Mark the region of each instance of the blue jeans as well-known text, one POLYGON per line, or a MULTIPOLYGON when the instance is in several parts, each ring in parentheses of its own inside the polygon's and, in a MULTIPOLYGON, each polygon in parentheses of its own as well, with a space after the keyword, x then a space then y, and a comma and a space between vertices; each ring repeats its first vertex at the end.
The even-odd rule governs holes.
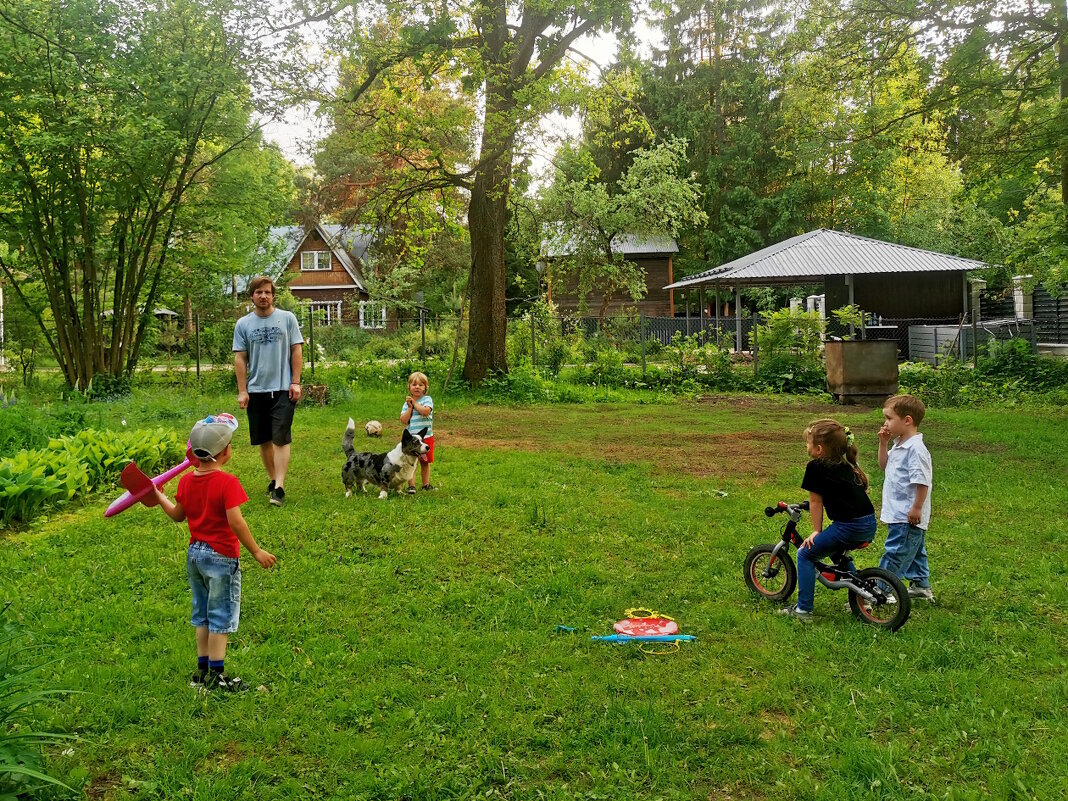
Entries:
POLYGON ((925 530, 907 523, 888 523, 888 532, 879 566, 901 577, 909 580, 912 586, 930 588, 930 577, 928 559, 925 544, 925 530))
POLYGON ((205 627, 213 634, 236 632, 238 628, 241 596, 241 576, 239 559, 225 556, 217 552, 204 542, 194 541, 189 546, 187 557, 187 575, 192 593, 192 626, 205 627))
MULTIPOLYGON (((817 535, 810 547, 802 548, 797 551, 798 585, 798 595, 797 606, 799 610, 812 612, 814 606, 815 572, 815 564, 820 558, 837 554, 873 540, 877 529, 875 514, 847 521, 835 521, 817 535)), ((850 560, 850 570, 854 566, 850 560)))

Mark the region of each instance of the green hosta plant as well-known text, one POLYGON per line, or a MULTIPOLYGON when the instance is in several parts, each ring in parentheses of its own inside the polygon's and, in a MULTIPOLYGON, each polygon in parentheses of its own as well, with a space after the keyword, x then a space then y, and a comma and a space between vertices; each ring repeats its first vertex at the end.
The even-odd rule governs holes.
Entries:
POLYGON ((136 461, 141 469, 148 473, 170 466, 179 461, 185 448, 177 435, 162 430, 150 431, 127 431, 117 432, 88 429, 75 434, 54 439, 49 442, 49 450, 66 452, 84 465, 89 475, 90 488, 94 489, 114 479, 130 461, 136 461))
POLYGON ((63 505, 77 494, 84 494, 89 488, 88 474, 84 466, 69 453, 36 450, 21 452, 10 458, 0 461, 0 525, 5 527, 15 520, 26 522, 41 512, 44 508, 63 505))
POLYGON ((113 481, 129 462, 136 461, 143 471, 150 473, 157 472, 178 462, 184 452, 183 444, 177 435, 162 430, 113 432, 87 429, 73 435, 52 439, 47 449, 21 451, 14 456, 0 461, 0 526, 6 527, 13 521, 27 522, 46 508, 63 505, 76 496, 84 496, 89 492, 113 481))

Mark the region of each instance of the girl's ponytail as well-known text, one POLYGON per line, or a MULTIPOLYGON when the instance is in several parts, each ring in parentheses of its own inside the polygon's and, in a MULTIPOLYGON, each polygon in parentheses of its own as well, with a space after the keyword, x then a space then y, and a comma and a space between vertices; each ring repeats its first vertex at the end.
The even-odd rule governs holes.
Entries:
POLYGON ((852 432, 833 419, 816 420, 805 429, 805 436, 825 449, 821 460, 830 464, 845 463, 852 469, 859 484, 867 491, 870 481, 860 466, 858 452, 852 432))
POLYGON ((851 467, 861 486, 866 490, 869 488, 869 480, 866 474, 859 465, 859 454, 858 449, 855 444, 854 437, 849 428, 845 426, 844 431, 846 435, 846 447, 843 456, 845 462, 851 467))

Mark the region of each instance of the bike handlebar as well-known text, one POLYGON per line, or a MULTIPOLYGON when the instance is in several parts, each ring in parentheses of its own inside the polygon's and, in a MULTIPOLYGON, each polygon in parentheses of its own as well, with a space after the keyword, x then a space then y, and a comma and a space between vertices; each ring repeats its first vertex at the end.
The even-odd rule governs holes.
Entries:
MULTIPOLYGON (((788 511, 791 507, 791 505, 781 501, 774 507, 765 507, 765 516, 772 517, 776 514, 788 511)), ((804 511, 809 511, 809 501, 804 501, 799 504, 792 505, 804 511)))

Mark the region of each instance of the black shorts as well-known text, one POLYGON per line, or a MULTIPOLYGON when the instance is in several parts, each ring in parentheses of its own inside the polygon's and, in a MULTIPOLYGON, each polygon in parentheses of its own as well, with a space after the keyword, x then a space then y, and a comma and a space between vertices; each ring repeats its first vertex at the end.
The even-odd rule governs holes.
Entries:
POLYGON ((289 397, 287 390, 272 392, 257 392, 249 393, 249 401, 247 409, 251 445, 256 446, 270 442, 276 445, 286 445, 292 442, 291 428, 296 404, 289 397))

